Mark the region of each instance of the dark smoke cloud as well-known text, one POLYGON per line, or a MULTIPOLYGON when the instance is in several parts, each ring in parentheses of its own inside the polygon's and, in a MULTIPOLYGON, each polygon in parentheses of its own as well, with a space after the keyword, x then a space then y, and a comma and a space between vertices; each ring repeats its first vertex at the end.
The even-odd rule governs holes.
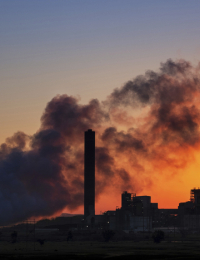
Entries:
POLYGON ((166 169, 178 169, 186 167, 193 151, 199 147, 200 141, 199 135, 200 109, 199 101, 200 95, 199 67, 194 67, 188 62, 181 60, 176 62, 169 60, 161 65, 159 72, 147 71, 145 75, 137 77, 120 88, 114 90, 104 102, 100 102, 96 99, 91 100, 88 105, 81 105, 76 98, 65 95, 54 97, 47 105, 41 119, 41 127, 34 136, 28 136, 21 132, 16 133, 0 146, 0 201, 1 205, 0 226, 19 222, 31 217, 50 216, 60 212, 66 207, 72 210, 83 204, 83 173, 84 149, 83 145, 84 131, 90 128, 96 131, 96 193, 97 199, 102 193, 112 189, 119 193, 124 190, 129 190, 133 192, 137 192, 148 186, 152 185, 153 174, 162 172, 166 169))
POLYGON ((118 130, 114 127, 110 127, 106 129, 105 129, 104 133, 103 133, 101 138, 103 142, 109 145, 109 144, 114 145, 116 151, 123 152, 128 150, 129 149, 139 151, 141 150, 143 153, 145 150, 145 146, 143 143, 143 141, 136 138, 129 133, 124 133, 123 131, 119 132, 116 131, 118 130))
POLYGON ((41 119, 42 124, 41 129, 47 129, 51 128, 58 131, 62 134, 64 138, 68 138, 68 143, 74 144, 74 142, 82 142, 83 133, 86 129, 91 128, 96 128, 100 126, 102 122, 109 119, 109 115, 103 111, 100 104, 98 100, 96 99, 91 100, 88 105, 79 105, 78 100, 73 97, 70 97, 66 95, 57 96, 48 103, 44 113, 41 119))
MULTIPOLYGON (((8 148, 1 150, 3 158, 0 163, 0 191, 1 209, 0 224, 5 225, 18 222, 33 216, 52 215, 54 212, 59 210, 69 203, 70 197, 67 187, 68 185, 62 174, 62 170, 59 163, 62 152, 57 142, 59 143, 60 135, 53 130, 39 132, 33 139, 33 145, 29 151, 21 151, 22 143, 22 139, 17 144, 15 137, 20 135, 16 134, 13 138, 9 139, 8 148), (11 149, 9 146, 11 141, 16 142, 16 147, 11 149)), ((26 139, 25 134, 23 139, 26 139)), ((13 143, 11 143, 12 148, 13 143)))

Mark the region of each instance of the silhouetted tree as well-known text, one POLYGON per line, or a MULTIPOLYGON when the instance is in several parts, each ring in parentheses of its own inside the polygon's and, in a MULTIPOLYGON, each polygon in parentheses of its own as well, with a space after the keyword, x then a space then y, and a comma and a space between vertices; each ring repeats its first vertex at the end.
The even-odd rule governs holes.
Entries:
POLYGON ((103 237, 105 241, 106 242, 107 242, 114 236, 115 232, 112 230, 103 230, 102 233, 103 237))
POLYGON ((17 234, 18 236, 17 231, 13 231, 11 234, 11 241, 12 243, 16 243, 17 241, 17 234))
POLYGON ((152 237, 154 241, 154 243, 160 243, 162 239, 163 241, 164 237, 164 232, 161 230, 157 230, 153 233, 152 237))
POLYGON ((37 239, 37 243, 38 241, 42 247, 44 245, 45 239, 37 239))
POLYGON ((183 240, 187 237, 188 233, 188 230, 186 230, 182 228, 179 229, 179 230, 181 237, 183 243, 183 240))
POLYGON ((73 239, 73 235, 71 231, 68 232, 67 241, 68 241, 73 239))

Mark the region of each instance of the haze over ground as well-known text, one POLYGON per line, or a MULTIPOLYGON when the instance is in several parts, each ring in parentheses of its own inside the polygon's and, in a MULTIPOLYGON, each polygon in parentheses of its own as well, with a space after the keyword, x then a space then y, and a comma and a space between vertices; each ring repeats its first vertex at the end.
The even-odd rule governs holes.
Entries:
MULTIPOLYGON (((200 50, 199 17, 200 5, 199 1, 75 1, 38 1, 18 1, 0 1, 1 58, 0 63, 1 68, 0 77, 1 85, 0 108, 0 137, 1 143, 18 131, 26 133, 20 135, 20 143, 13 138, 7 141, 11 147, 17 145, 21 151, 17 154, 20 172, 15 164, 12 173, 16 178, 10 178, 25 188, 23 192, 15 197, 14 193, 1 195, 7 201, 13 201, 8 210, 25 198, 29 206, 28 195, 38 211, 53 200, 60 210, 67 205, 81 206, 82 191, 82 133, 88 127, 92 127, 97 133, 98 157, 107 163, 106 169, 99 169, 99 187, 96 191, 99 195, 96 207, 96 213, 120 206, 120 194, 124 189, 141 194, 152 195, 152 202, 158 202, 160 207, 177 207, 179 202, 189 200, 189 189, 199 186, 199 109, 198 105, 199 87, 198 79, 199 75, 198 65, 200 50), (41 179, 40 173, 36 182, 47 187, 54 197, 50 201, 46 200, 46 194, 35 194, 35 188, 29 176, 32 161, 38 158, 45 158, 45 164, 33 170, 32 174, 45 172, 50 155, 45 154, 48 145, 61 149, 53 151, 54 160, 60 160, 52 174, 54 180, 58 180, 56 189, 49 180, 49 172, 41 179), (141 87, 149 84, 150 89, 143 87, 143 96, 134 90, 135 96, 130 96, 130 92, 113 92, 113 89, 123 86, 138 75, 144 75, 147 70, 154 70, 157 74, 148 74, 143 78, 137 78, 137 85, 141 87), (134 138, 132 143, 134 147, 131 154, 129 146, 125 157, 124 146, 117 150, 120 142, 130 141, 130 135, 134 138), (25 135, 32 136, 37 133, 31 141, 31 151, 24 152, 24 140, 31 140, 25 135), (69 120, 60 125, 53 116, 57 111, 56 118, 71 116, 69 120), (59 167, 66 165, 66 158, 70 158, 71 168, 68 161, 66 174, 62 175, 59 167), (168 106, 163 122, 159 112, 164 105, 168 106), (75 157, 81 165, 76 172, 72 166, 75 157), (48 134, 51 138, 51 145, 44 139, 48 134), (74 122, 68 109, 73 107, 74 122), (115 189, 110 189, 110 182, 115 181, 115 189), (109 139, 109 132, 115 136, 114 141, 109 139), (24 169, 24 158, 28 160, 26 166, 30 168, 24 169), (158 161, 155 151, 159 151, 160 157, 158 161), (64 154, 69 152, 71 156, 63 158, 64 154), (62 178, 67 175, 68 185, 62 178), (115 169, 109 169, 110 164, 115 165, 115 169), (153 82, 157 85, 152 87, 148 82, 153 82), (76 133, 68 131, 71 126, 76 133), (39 119, 43 113, 42 124, 39 119), (89 102, 92 98, 99 101, 89 102), (156 135, 151 135, 154 131, 158 131, 156 135), (162 69, 159 73, 160 61, 162 69), (149 143, 147 139, 157 143, 149 143), (108 193, 112 197, 107 200, 108 193), (126 99, 131 97, 134 102, 126 99), (167 91, 162 90, 167 86, 167 91), (17 203, 13 203, 17 197, 17 203)), ((3 155, 10 163, 14 159, 12 151, 4 151, 3 155)), ((57 209, 51 211, 37 214, 53 214, 57 209)), ((82 212, 83 208, 79 207, 73 212, 82 212)), ((4 179, 11 188, 10 180, 4 179)))

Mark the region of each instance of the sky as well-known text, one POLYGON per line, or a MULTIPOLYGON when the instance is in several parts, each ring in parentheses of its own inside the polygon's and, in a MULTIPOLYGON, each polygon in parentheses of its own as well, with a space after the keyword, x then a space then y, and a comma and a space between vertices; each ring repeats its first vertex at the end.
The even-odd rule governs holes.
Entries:
MULTIPOLYGON (((88 0, 64 1, 40 0, 30 1, 23 0, 13 1, 0 0, 0 87, 1 91, 0 100, 0 143, 4 143, 6 139, 15 133, 21 131, 30 136, 34 135, 41 128, 41 117, 47 105, 55 96, 65 94, 77 98, 79 104, 86 105, 94 98, 104 102, 114 89, 122 87, 125 83, 139 75, 144 75, 147 70, 158 72, 161 65, 169 59, 175 61, 183 59, 191 63, 194 67, 198 65, 200 52, 200 2, 196 0, 151 0, 106 0, 98 1, 88 0)), ((198 171, 200 160, 198 147, 196 149, 190 162, 187 166, 177 169, 178 174, 173 173, 164 177, 157 174, 154 178, 155 185, 138 189, 130 187, 129 192, 135 192, 139 195, 151 195, 153 202, 158 202, 160 207, 177 207, 179 202, 189 200, 190 189, 200 186, 198 171)), ((107 193, 103 193, 99 196, 96 206, 96 213, 120 206, 120 190, 111 193, 111 199, 106 201, 107 193)), ((137 117, 141 112, 142 108, 136 108, 132 113, 137 117)), ((81 206, 71 211, 82 212, 83 208, 81 206)), ((118 125, 118 129, 126 131, 122 126, 118 125)), ((70 209, 64 208, 65 213, 70 209)))

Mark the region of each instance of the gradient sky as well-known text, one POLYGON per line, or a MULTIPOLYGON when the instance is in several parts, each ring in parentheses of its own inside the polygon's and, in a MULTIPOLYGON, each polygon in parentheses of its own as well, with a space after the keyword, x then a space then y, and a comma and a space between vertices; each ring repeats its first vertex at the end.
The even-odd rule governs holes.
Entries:
MULTIPOLYGON (((40 118, 47 103, 58 94, 65 94, 78 96, 83 104, 87 103, 92 98, 103 100, 111 93, 113 89, 121 86, 129 80, 140 74, 144 74, 148 70, 158 70, 160 63, 170 58, 174 60, 183 58, 195 65, 199 62, 200 50, 200 0, 194 0, 114 0, 103 0, 99 1, 89 0, 69 0, 65 1, 57 0, 37 0, 31 1, 23 0, 0 0, 0 87, 1 91, 0 100, 0 143, 19 130, 29 134, 35 133, 40 126, 40 118)), ((167 187, 160 187, 163 180, 157 182, 157 187, 154 191, 148 190, 145 195, 151 195, 154 202, 159 201, 159 207, 178 207, 177 201, 184 201, 189 199, 189 190, 198 184, 199 179, 195 172, 200 164, 197 159, 190 167, 185 170, 182 178, 176 177, 167 181, 167 187), (174 194, 170 195, 170 187, 177 188, 178 199, 174 202, 174 194), (192 179, 188 177, 191 172, 195 173, 192 179), (163 195, 158 196, 163 189, 163 195)), ((98 212, 106 210, 105 200, 102 195, 98 205, 98 212)), ((112 203, 113 207, 120 206, 120 195, 112 203)))

